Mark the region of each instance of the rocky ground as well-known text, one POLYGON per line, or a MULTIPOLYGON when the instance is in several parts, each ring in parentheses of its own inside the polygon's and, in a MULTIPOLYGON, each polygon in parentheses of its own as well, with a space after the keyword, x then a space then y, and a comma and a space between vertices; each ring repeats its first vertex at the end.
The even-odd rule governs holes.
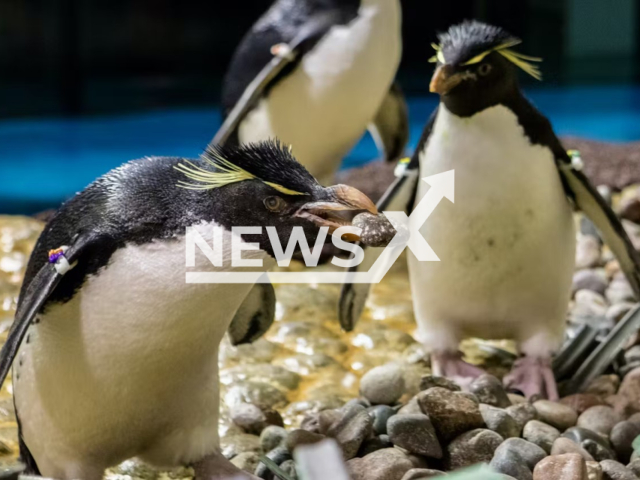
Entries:
MULTIPOLYGON (((468 359, 492 373, 475 381, 466 393, 448 379, 432 377, 425 353, 415 338, 410 292, 404 262, 400 260, 380 285, 376 285, 362 321, 353 333, 341 334, 335 314, 339 285, 277 285, 277 320, 266 336, 253 345, 234 348, 225 344, 221 353, 222 409, 220 428, 223 453, 235 464, 266 479, 274 478, 258 458, 265 453, 293 478, 297 478, 290 452, 298 445, 312 443, 326 437, 334 438, 342 449, 348 470, 354 480, 419 480, 481 462, 489 463, 495 470, 515 479, 640 479, 640 463, 633 442, 640 433, 640 339, 630 337, 626 352, 614 371, 595 380, 584 392, 564 398, 557 403, 542 400, 531 403, 516 395, 507 394, 497 378, 506 372, 515 358, 511 342, 468 340, 462 345, 468 359)), ((603 247, 589 223, 582 221, 578 243, 574 293, 567 316, 569 333, 586 322, 606 334, 634 304, 633 293, 607 248, 603 247)), ((21 217, 0 217, 0 329, 5 336, 14 314, 19 287, 28 255, 43 225, 39 221, 21 217)), ((16 429, 9 380, 0 392, 0 456, 5 466, 15 462, 17 455, 16 429)), ((626 218, 625 226, 640 248, 640 189, 632 186, 613 198, 614 207, 626 218)), ((131 460, 109 471, 107 479, 191 478, 189 469, 161 473, 131 460)))

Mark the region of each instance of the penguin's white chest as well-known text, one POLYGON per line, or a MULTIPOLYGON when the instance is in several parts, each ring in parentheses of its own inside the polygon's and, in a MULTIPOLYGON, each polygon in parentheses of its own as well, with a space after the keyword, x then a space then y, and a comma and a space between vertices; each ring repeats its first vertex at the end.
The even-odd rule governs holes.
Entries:
MULTIPOLYGON (((566 198, 551 151, 546 147, 531 144, 512 111, 503 106, 495 106, 469 118, 458 118, 441 105, 430 139, 420 155, 420 177, 455 169, 455 204, 443 200, 420 231, 439 257, 441 262, 420 262, 411 254, 409 260, 416 316, 422 336, 434 347, 456 348, 459 340, 466 336, 489 338, 514 338, 522 342, 535 342, 534 348, 553 349, 562 336, 574 262, 575 235, 570 205, 566 198)), ((424 196, 429 187, 421 181, 417 201, 424 196)))
MULTIPOLYGON (((185 284, 185 236, 141 245, 129 245, 115 252, 107 266, 86 280, 80 291, 67 303, 50 307, 31 328, 14 365, 14 392, 25 441, 45 475, 57 478, 90 478, 94 472, 83 471, 83 463, 103 468, 135 455, 159 464, 174 464, 193 461, 211 452, 217 446, 218 398, 218 346, 233 316, 253 285, 185 284)), ((196 265, 200 271, 214 270, 204 255, 196 254, 196 265)), ((202 236, 210 242, 213 230, 202 224, 202 236)), ((244 252, 257 258, 267 258, 263 251, 244 252)))
POLYGON ((297 68, 274 88, 247 117, 238 130, 241 142, 257 141, 275 137, 292 146, 297 158, 317 177, 324 181, 333 176, 343 158, 365 132, 368 124, 374 117, 393 81, 401 56, 400 6, 398 0, 363 0, 358 16, 347 25, 333 27, 310 53, 305 55, 297 68))

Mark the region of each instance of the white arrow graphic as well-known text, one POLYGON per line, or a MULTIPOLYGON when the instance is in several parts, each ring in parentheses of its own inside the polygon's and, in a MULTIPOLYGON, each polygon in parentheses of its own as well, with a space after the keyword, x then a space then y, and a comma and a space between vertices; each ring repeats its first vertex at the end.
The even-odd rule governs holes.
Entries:
POLYGON ((379 283, 406 247, 410 249, 419 261, 441 261, 419 231, 440 202, 445 198, 454 203, 454 170, 441 173, 421 179, 431 187, 414 209, 410 216, 400 211, 384 211, 383 214, 387 217, 398 233, 384 249, 368 271, 352 272, 317 272, 313 270, 298 272, 271 272, 267 274, 263 272, 186 272, 186 283, 293 283, 297 284, 304 283, 318 284, 323 283, 379 283))

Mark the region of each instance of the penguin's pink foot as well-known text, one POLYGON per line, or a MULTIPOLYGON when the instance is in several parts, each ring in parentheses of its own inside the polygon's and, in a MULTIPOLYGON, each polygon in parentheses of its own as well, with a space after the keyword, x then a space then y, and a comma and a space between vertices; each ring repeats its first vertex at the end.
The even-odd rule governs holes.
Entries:
POLYGON ((431 362, 433 374, 437 376, 441 376, 449 378, 453 380, 461 386, 466 388, 476 378, 486 373, 485 371, 478 367, 463 361, 461 352, 434 352, 431 356, 431 362))
POLYGON ((517 361, 509 374, 504 379, 504 384, 506 388, 522 392, 527 398, 540 397, 555 401, 559 399, 557 386, 553 372, 551 368, 551 358, 540 358, 525 356, 517 361))
POLYGON ((262 480, 257 477, 239 469, 228 460, 220 453, 216 452, 193 464, 195 474, 194 476, 195 480, 262 480))

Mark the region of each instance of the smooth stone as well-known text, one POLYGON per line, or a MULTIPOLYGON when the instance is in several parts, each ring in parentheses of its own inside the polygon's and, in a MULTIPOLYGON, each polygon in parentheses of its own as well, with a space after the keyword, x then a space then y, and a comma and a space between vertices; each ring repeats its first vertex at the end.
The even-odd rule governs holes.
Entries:
POLYGON ((593 291, 601 295, 604 295, 608 285, 605 275, 601 274, 597 269, 586 269, 575 271, 572 282, 572 292, 574 293, 580 290, 588 290, 593 291))
POLYGON ((586 428, 605 436, 609 436, 610 432, 616 424, 624 419, 610 407, 601 405, 592 407, 583 412, 578 419, 577 426, 582 428, 586 428))
POLYGON ((512 438, 504 441, 496 450, 490 465, 493 469, 500 473, 510 476, 519 480, 532 480, 532 471, 538 462, 547 456, 547 453, 537 445, 520 438, 512 438))
POLYGON ((327 435, 335 439, 343 451, 345 461, 355 457, 363 441, 371 435, 373 431, 373 419, 363 406, 355 404, 351 406, 341 419, 330 427, 327 432, 327 435))
POLYGON ((490 430, 484 429, 477 429, 462 434, 453 440, 447 447, 447 451, 445 463, 450 471, 480 463, 487 463, 491 461, 498 446, 503 442, 503 438, 498 434, 490 430))
POLYGON ((415 414, 413 415, 396 415, 390 418, 387 425, 387 429, 389 438, 394 445, 402 448, 412 453, 438 459, 442 458, 443 454, 442 448, 439 442, 434 428, 429 418, 423 414, 415 414))
POLYGON ((623 421, 616 424, 613 428, 610 434, 610 441, 617 455, 618 460, 624 463, 628 463, 634 450, 632 444, 636 437, 640 436, 640 425, 630 421, 623 421))
POLYGON ((378 405, 371 407, 367 410, 369 414, 373 419, 373 430, 376 435, 387 434, 387 421, 398 412, 393 408, 386 405, 378 405))
POLYGON ((389 448, 376 451, 361 458, 356 458, 349 460, 346 464, 351 480, 401 480, 404 475, 410 470, 414 468, 412 461, 408 458, 406 454, 395 448, 389 448))
POLYGON ((627 302, 633 302, 635 299, 635 295, 629 283, 626 279, 623 278, 619 279, 615 279, 611 282, 606 290, 605 295, 606 298, 610 304, 615 304, 627 302))
POLYGON ((221 441, 221 451, 225 458, 230 459, 244 452, 261 452, 260 439, 258 436, 250 434, 237 434, 239 435, 226 436, 221 441))
POLYGON ((283 462, 283 463, 279 465, 280 469, 286 474, 290 480, 298 480, 298 476, 295 463, 291 458, 291 460, 287 460, 283 462))
POLYGON ((607 309, 606 316, 613 324, 617 324, 629 311, 635 307, 635 304, 631 302, 622 302, 620 303, 616 303, 612 305, 607 309))
POLYGON ((267 425, 267 418, 260 408, 256 405, 244 403, 240 403, 230 408, 230 417, 234 424, 243 429, 246 433, 259 434, 267 425))
POLYGON ((617 210, 618 215, 623 219, 628 220, 636 224, 640 223, 640 205, 639 188, 634 185, 626 188, 622 191, 620 201, 617 210))
MULTIPOLYGON (((292 459, 290 451, 284 446, 280 446, 265 454, 268 459, 272 460, 275 464, 279 466, 286 461, 292 459)), ((264 479, 269 479, 273 477, 272 473, 265 463, 260 462, 256 469, 254 474, 258 477, 264 479)))
POLYGON ((283 427, 275 426, 268 426, 261 432, 260 437, 260 446, 263 451, 270 451, 279 446, 287 439, 287 431, 283 427))
POLYGON ((586 450, 593 456, 596 461, 611 460, 615 459, 615 453, 611 450, 604 447, 600 444, 593 440, 587 439, 582 442, 582 447, 586 450))
POLYGON ((602 375, 596 378, 588 384, 585 389, 584 393, 590 393, 598 395, 604 397, 616 394, 620 386, 620 380, 618 376, 613 374, 611 375, 602 375))
POLYGON ((328 430, 344 416, 344 413, 337 409, 327 409, 319 412, 314 412, 306 415, 301 423, 301 428, 314 433, 326 434, 328 430))
POLYGON ((390 440, 388 435, 384 434, 367 439, 363 442, 357 455, 359 457, 363 457, 378 450, 389 448, 393 448, 393 444, 390 440))
POLYGON ((576 247, 576 269, 592 268, 599 265, 601 258, 601 248, 599 239, 597 237, 590 235, 579 235, 576 247))
POLYGON ((560 436, 560 432, 556 428, 537 420, 530 420, 525 426, 523 430, 523 437, 527 440, 543 448, 546 452, 550 452, 554 441, 560 436))
POLYGON ((420 391, 424 391, 435 387, 439 387, 444 388, 448 390, 455 391, 460 391, 461 387, 453 381, 445 377, 430 375, 426 375, 421 378, 420 383, 420 391))
POLYGON ((536 420, 538 416, 536 409, 531 404, 527 403, 522 403, 520 404, 514 405, 506 408, 505 411, 515 419, 521 431, 528 422, 532 420, 536 420))
POLYGON ((547 457, 537 464, 533 472, 533 480, 588 480, 586 462, 579 454, 567 454, 547 457))
POLYGON ((489 405, 500 408, 505 408, 511 406, 511 402, 509 399, 501 381, 493 375, 484 374, 473 380, 469 386, 469 391, 476 395, 480 403, 488 404, 489 405))
POLYGON ((233 465, 242 470, 248 473, 253 474, 257 467, 260 462, 260 457, 258 453, 252 452, 244 452, 239 454, 230 460, 233 465))
POLYGON ((286 437, 285 445, 290 452, 292 452, 298 447, 302 445, 309 445, 317 443, 321 441, 326 438, 325 436, 320 434, 301 429, 295 429, 288 433, 286 437))
POLYGON ((504 438, 519 437, 521 432, 521 429, 517 421, 507 412, 503 409, 480 403, 480 411, 487 427, 491 430, 497 433, 504 438))
POLYGON ((637 459, 632 461, 627 465, 627 469, 628 469, 637 476, 640 477, 640 459, 637 459))
POLYGON ((571 427, 564 432, 562 436, 570 439, 576 443, 581 444, 586 440, 590 440, 596 442, 604 448, 611 451, 611 455, 613 452, 609 443, 608 440, 601 435, 587 428, 577 427, 571 427))
POLYGON ((435 387, 418 394, 418 402, 423 412, 429 417, 439 436, 443 441, 448 441, 467 431, 485 426, 478 404, 461 394, 439 387, 435 387))
POLYGON ((447 475, 448 473, 437 470, 429 469, 418 468, 410 470, 403 476, 401 480, 421 480, 429 478, 438 477, 447 475))
POLYGON ((580 455, 587 461, 594 461, 592 455, 579 445, 573 441, 565 437, 558 437, 554 442, 550 454, 553 455, 560 455, 568 453, 576 453, 580 455))
POLYGON ((570 395, 561 399, 560 403, 571 408, 579 415, 591 407, 606 404, 602 398, 596 394, 586 393, 578 393, 576 394, 570 395))
POLYGON ((633 414, 640 412, 640 367, 637 367, 629 372, 624 378, 617 393, 617 396, 619 401, 616 405, 616 411, 626 416, 630 416, 633 414))
POLYGON ((575 426, 578 419, 578 413, 570 407, 557 402, 553 402, 548 400, 539 400, 532 404, 537 412, 539 420, 540 420, 562 431, 573 426, 575 426))
POLYGON ((373 404, 394 405, 404 393, 405 387, 405 383, 402 370, 398 365, 392 364, 388 364, 382 366, 376 367, 368 371, 362 378, 360 382, 360 393, 373 404))
POLYGON ((602 468, 603 474, 603 480, 638 480, 638 478, 633 472, 628 469, 622 464, 616 461, 612 460, 605 460, 600 462, 602 468))
POLYGON ((523 396, 518 394, 512 393, 508 393, 507 395, 512 405, 516 405, 526 403, 528 403, 528 400, 523 396))
POLYGON ((602 480, 603 476, 602 468, 598 462, 594 461, 586 461, 588 480, 602 480))

